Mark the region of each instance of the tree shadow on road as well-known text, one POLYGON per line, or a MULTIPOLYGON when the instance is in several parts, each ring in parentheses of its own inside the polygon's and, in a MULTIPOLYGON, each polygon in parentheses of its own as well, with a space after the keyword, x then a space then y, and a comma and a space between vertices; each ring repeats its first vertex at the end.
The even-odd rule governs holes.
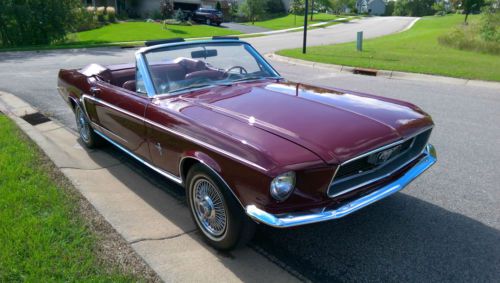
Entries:
POLYGON ((500 232, 468 217, 448 211, 442 208, 403 193, 399 193, 352 215, 336 221, 306 226, 288 230, 281 230, 260 226, 253 243, 292 267, 308 278, 314 281, 397 281, 401 282, 414 281, 422 282, 465 281, 494 282, 500 278, 500 232))

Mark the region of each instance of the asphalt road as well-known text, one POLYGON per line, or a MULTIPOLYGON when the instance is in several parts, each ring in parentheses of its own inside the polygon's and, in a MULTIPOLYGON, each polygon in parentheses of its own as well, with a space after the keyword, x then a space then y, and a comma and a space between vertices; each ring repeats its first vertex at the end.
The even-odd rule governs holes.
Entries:
MULTIPOLYGON (((322 45, 355 41, 358 31, 363 31, 363 35, 364 39, 377 37, 401 31, 403 30, 416 19, 412 17, 373 17, 358 20, 354 20, 350 22, 311 30, 308 31, 307 42, 307 46, 318 45, 322 45)), ((262 37, 258 37, 246 39, 249 42, 262 53, 274 52, 278 50, 302 47, 303 37, 303 32, 295 32, 291 33, 285 33, 262 37)))
POLYGON ((221 27, 239 31, 246 34, 251 33, 253 33, 266 32, 271 30, 269 29, 257 26, 247 25, 240 24, 232 22, 227 22, 229 23, 223 23, 221 26, 221 27))
MULTIPOLYGON (((500 91, 491 88, 466 86, 440 82, 399 80, 322 71, 280 63, 273 64, 283 76, 291 80, 333 86, 411 101, 424 109, 432 115, 436 124, 431 140, 438 150, 438 163, 402 192, 340 220, 287 230, 260 227, 251 246, 312 281, 454 281, 498 282, 500 275, 500 170, 497 166, 500 162, 500 91)), ((91 62, 105 64, 130 62, 134 50, 110 48, 48 52, 0 53, 0 90, 13 93, 70 127, 74 128, 73 115, 55 91, 57 69, 62 68, 76 68, 91 62)), ((386 32, 402 30, 401 18, 373 18, 353 24, 339 25, 311 31, 309 43, 320 44, 353 40, 353 32, 364 28, 366 36, 377 36, 382 34, 370 33, 375 23, 386 32)), ((300 34, 287 34, 286 41, 279 35, 250 39, 262 53, 288 47, 292 37, 300 37, 300 34)), ((167 192, 175 195, 180 193, 167 181, 130 161, 130 165, 167 192)))

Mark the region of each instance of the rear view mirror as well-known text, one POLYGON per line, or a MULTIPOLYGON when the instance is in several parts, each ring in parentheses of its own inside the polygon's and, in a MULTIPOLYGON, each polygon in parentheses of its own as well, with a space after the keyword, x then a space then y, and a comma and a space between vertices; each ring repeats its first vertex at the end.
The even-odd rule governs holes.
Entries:
POLYGON ((191 52, 191 56, 193 59, 196 58, 202 58, 206 59, 208 57, 214 57, 218 55, 217 50, 215 49, 203 49, 205 50, 193 51, 191 52))

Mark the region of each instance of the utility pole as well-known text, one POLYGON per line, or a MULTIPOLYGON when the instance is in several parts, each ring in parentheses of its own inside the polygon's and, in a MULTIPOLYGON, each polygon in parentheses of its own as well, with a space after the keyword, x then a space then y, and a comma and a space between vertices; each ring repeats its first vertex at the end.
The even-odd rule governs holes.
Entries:
POLYGON ((313 20, 314 6, 314 0, 311 0, 311 14, 310 19, 312 23, 313 20))
POLYGON ((307 29, 308 21, 307 23, 308 17, 308 0, 305 0, 305 5, 304 18, 304 22, 303 39, 303 52, 301 53, 305 54, 306 52, 306 43, 307 33, 307 29))

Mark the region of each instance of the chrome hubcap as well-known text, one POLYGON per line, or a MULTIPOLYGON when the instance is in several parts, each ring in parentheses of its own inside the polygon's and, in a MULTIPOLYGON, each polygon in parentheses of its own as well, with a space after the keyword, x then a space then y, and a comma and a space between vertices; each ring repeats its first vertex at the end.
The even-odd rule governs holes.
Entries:
POLYGON ((77 114, 77 125, 81 138, 86 142, 90 141, 89 140, 90 134, 90 128, 81 109, 78 109, 77 114))
POLYGON ((221 236, 225 231, 227 223, 226 209, 225 209, 222 195, 210 182, 205 179, 200 179, 195 182, 193 190, 193 207, 195 211, 195 214, 202 227, 213 236, 221 236))

